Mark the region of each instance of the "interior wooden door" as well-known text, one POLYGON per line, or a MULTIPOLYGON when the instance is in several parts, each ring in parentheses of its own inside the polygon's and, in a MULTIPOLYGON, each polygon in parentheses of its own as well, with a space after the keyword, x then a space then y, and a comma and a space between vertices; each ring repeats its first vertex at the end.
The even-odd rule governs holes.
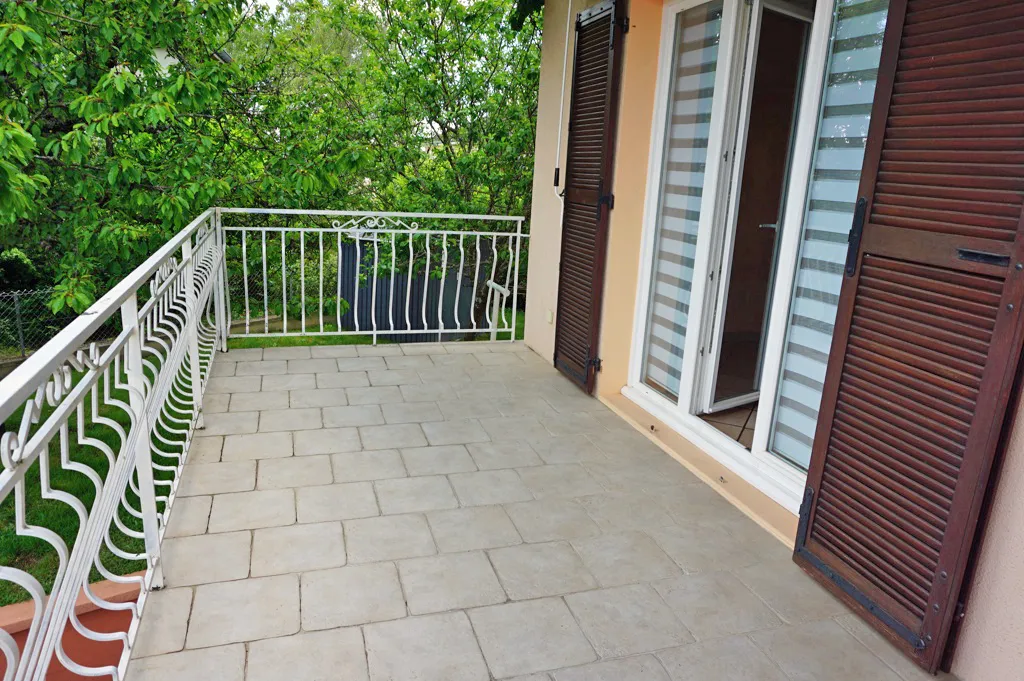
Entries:
POLYGON ((1001 0, 892 0, 857 207, 794 559, 930 672, 937 670, 951 626, 989 477, 992 471, 1022 346, 1021 306, 1024 302, 1024 39, 1024 3, 1001 0))
POLYGON ((613 204, 611 189, 623 36, 625 25, 625 0, 609 0, 579 14, 576 21, 575 52, 567 151, 554 360, 555 366, 589 393, 593 391, 595 371, 599 365, 597 352, 609 212, 613 204))

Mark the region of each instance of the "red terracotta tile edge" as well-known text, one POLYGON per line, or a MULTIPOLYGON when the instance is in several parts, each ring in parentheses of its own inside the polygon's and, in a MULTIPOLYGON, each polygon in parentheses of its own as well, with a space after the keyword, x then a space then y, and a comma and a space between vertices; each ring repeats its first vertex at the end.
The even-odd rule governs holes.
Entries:
MULTIPOLYGON (((24 602, 0 607, 0 628, 12 635, 25 631, 30 627, 35 610, 34 602, 30 600, 24 602)), ((102 581, 91 584, 92 593, 99 598, 111 602, 119 603, 137 600, 140 590, 139 584, 123 584, 107 581, 102 581)), ((100 609, 81 592, 75 604, 75 614, 83 615, 100 609)), ((127 575, 127 577, 145 577, 145 570, 127 575)))

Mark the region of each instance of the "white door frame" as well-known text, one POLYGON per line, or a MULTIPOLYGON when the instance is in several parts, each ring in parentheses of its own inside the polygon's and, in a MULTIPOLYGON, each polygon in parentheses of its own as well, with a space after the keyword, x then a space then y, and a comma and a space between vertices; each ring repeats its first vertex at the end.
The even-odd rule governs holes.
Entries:
MULTIPOLYGON (((807 23, 809 28, 813 21, 813 14, 784 0, 750 0, 749 19, 740 26, 740 35, 746 34, 744 69, 734 77, 733 98, 738 97, 738 111, 734 125, 729 191, 726 197, 727 206, 716 225, 713 249, 718 265, 713 282, 709 285, 707 306, 714 308, 714 316, 702 325, 703 338, 701 347, 706 349, 699 370, 697 403, 698 413, 709 413, 747 404, 758 399, 759 386, 748 393, 717 401, 715 398, 732 270, 732 260, 736 244, 736 232, 742 188, 756 70, 764 11, 769 10, 807 23)), ((780 238, 785 196, 780 196, 777 233, 775 238, 780 238)), ((768 320, 764 319, 765 326, 758 352, 761 361, 766 349, 764 339, 768 320)), ((792 146, 788 149, 787 170, 791 167, 795 157, 792 146)), ((790 137, 795 135, 797 121, 795 117, 791 120, 790 137)), ((802 64, 800 89, 806 76, 806 67, 802 64)), ((794 107, 794 116, 798 116, 800 112, 794 107)), ((789 189, 784 182, 783 191, 789 189)))
MULTIPOLYGON (((639 267, 639 273, 628 381, 621 393, 701 448, 704 452, 792 512, 798 513, 807 473, 767 450, 780 376, 783 351, 806 205, 836 0, 818 0, 809 37, 790 172, 780 228, 779 257, 766 342, 760 402, 751 451, 694 415, 697 368, 710 269, 712 213, 702 208, 683 359, 680 395, 677 404, 642 383, 642 376, 655 250, 656 228, 668 110, 667 101, 671 83, 676 15, 681 11, 705 4, 705 0, 677 0, 666 4, 663 15, 661 41, 639 267)), ((735 67, 740 18, 745 0, 725 0, 706 174, 704 197, 717 197, 724 173, 723 152, 727 111, 725 80, 735 67)), ((762 0, 773 9, 779 8, 773 0, 762 0)))

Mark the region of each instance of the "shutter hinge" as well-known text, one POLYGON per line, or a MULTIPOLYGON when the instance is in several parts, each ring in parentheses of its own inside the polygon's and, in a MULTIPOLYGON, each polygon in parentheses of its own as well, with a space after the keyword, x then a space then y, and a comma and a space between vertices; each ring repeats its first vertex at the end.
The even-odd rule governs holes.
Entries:
POLYGON ((852 276, 856 273, 859 256, 860 246, 866 216, 867 202, 867 198, 861 197, 857 201, 850 233, 848 239, 848 251, 845 271, 847 276, 852 276))
POLYGON ((614 202, 615 204, 614 194, 602 195, 598 202, 607 204, 609 209, 614 209, 614 202))
POLYGON ((602 360, 596 357, 587 360, 588 367, 593 367, 596 372, 600 372, 602 368, 602 360))
POLYGON ((554 187, 558 187, 560 183, 560 167, 556 167, 554 171, 554 187))
POLYGON ((954 614, 953 620, 953 624, 957 624, 964 620, 966 616, 966 609, 964 601, 961 600, 957 603, 954 614))
POLYGON ((630 21, 629 17, 624 17, 621 21, 621 27, 623 34, 628 33, 630 28, 630 21))

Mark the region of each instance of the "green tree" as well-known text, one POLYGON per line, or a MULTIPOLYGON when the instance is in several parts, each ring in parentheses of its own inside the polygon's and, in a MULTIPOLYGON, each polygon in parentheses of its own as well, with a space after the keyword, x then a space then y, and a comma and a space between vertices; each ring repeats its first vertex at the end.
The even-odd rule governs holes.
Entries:
POLYGON ((18 247, 58 288, 52 307, 82 309, 200 211, 211 205, 509 213, 525 213, 529 204, 539 62, 539 30, 511 31, 507 23, 513 0, 292 0, 273 10, 241 0, 34 0, 0 5, 0 249, 18 247))

